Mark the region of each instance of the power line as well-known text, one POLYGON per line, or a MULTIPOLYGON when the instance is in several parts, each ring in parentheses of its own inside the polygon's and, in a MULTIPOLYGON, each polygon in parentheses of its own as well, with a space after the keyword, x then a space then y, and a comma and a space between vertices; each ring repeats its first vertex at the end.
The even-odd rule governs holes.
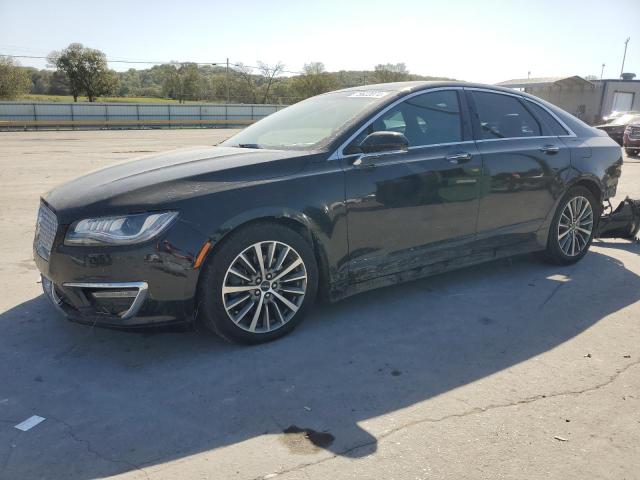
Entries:
MULTIPOLYGON (((107 63, 137 64, 157 65, 172 64, 192 64, 205 66, 209 65, 218 66, 226 65, 227 62, 198 62, 184 61, 180 62, 176 61, 146 61, 124 60, 115 60, 107 59, 107 63)), ((21 55, 0 54, 2 56, 12 58, 35 59, 48 59, 48 56, 21 55)), ((254 69, 259 69, 261 67, 242 64, 229 63, 229 65, 237 67, 244 67, 254 69)), ((305 74, 301 71, 279 70, 283 73, 298 74, 305 74)))

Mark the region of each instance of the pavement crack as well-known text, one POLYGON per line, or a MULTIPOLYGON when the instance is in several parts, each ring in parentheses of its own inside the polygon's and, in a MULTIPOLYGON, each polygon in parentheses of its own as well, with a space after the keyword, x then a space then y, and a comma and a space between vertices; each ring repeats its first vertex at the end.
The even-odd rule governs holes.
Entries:
MULTIPOLYGON (((601 389, 611 384, 622 374, 631 368, 640 364, 640 359, 627 364, 613 374, 606 380, 586 388, 577 390, 570 390, 548 394, 541 394, 510 402, 492 404, 482 407, 475 407, 460 413, 451 414, 435 418, 426 417, 397 427, 387 431, 374 439, 345 449, 330 456, 317 461, 299 465, 276 473, 277 476, 301 470, 333 460, 338 457, 345 456, 360 449, 369 447, 390 436, 409 427, 427 423, 437 423, 456 418, 462 418, 473 415, 485 413, 489 411, 534 403, 540 401, 566 396, 580 395, 601 389)), ((260 480, 265 477, 263 476, 253 478, 252 480, 260 480)))
POLYGON ((73 427, 67 422, 59 418, 49 415, 45 418, 51 419, 63 425, 72 439, 76 442, 85 445, 86 451, 109 463, 123 465, 127 466, 143 473, 148 480, 149 476, 148 473, 140 466, 130 462, 123 460, 114 459, 106 456, 101 453, 94 448, 89 440, 81 439, 75 432, 73 427))

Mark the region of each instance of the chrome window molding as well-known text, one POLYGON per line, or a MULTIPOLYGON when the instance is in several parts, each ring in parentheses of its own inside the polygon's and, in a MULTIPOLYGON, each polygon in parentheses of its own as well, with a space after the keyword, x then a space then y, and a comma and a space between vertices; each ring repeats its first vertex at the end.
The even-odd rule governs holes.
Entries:
POLYGON ((445 146, 478 142, 484 142, 527 139, 570 138, 574 138, 578 136, 556 114, 543 104, 539 102, 519 94, 478 87, 461 87, 443 87, 429 88, 417 91, 402 97, 393 102, 384 108, 372 117, 361 127, 336 149, 328 158, 328 160, 336 160, 344 158, 349 158, 363 154, 357 153, 345 155, 343 151, 354 139, 381 116, 394 107, 406 100, 416 96, 432 92, 449 90, 458 91, 463 90, 478 91, 514 97, 523 101, 534 103, 543 109, 553 117, 569 134, 565 135, 514 137, 495 139, 481 139, 456 142, 433 144, 410 146, 409 150, 420 148, 445 146))
POLYGON ((78 283, 73 282, 69 283, 63 283, 63 287, 78 288, 103 289, 116 289, 137 288, 138 292, 131 305, 127 311, 119 317, 124 320, 134 317, 137 313, 146 299, 148 292, 148 284, 145 282, 125 282, 89 283, 78 283))
POLYGON ((404 154, 408 153, 409 149, 400 149, 398 150, 394 150, 384 151, 373 153, 366 153, 354 154, 356 155, 360 155, 353 163, 354 167, 355 166, 361 165, 363 160, 365 160, 368 158, 377 158, 391 155, 404 154))
POLYGON ((486 139, 481 139, 474 141, 477 143, 491 142, 500 141, 519 140, 536 139, 554 139, 560 137, 555 135, 549 136, 535 136, 513 137, 502 138, 486 139))

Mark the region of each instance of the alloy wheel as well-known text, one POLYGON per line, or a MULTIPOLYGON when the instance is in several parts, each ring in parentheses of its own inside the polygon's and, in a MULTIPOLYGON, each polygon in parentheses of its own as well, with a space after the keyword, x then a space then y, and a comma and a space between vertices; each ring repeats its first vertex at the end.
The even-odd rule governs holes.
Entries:
POLYGON ((292 247, 282 242, 274 241, 261 241, 250 246, 237 255, 226 271, 222 289, 222 298, 225 311, 231 320, 239 327, 251 333, 267 333, 278 329, 291 320, 302 305, 307 288, 307 273, 305 265, 299 253, 292 247))
POLYGON ((557 231, 559 245, 564 254, 571 257, 578 255, 585 249, 591 238, 593 230, 593 210, 589 201, 584 196, 575 196, 566 205, 560 217, 557 231))

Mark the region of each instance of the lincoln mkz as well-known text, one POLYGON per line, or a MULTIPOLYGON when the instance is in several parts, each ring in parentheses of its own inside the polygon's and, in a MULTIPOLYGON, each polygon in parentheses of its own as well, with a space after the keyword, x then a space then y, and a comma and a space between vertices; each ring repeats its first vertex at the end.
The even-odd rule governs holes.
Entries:
POLYGON ((215 147, 175 151, 107 168, 81 177, 49 192, 41 199, 33 251, 47 297, 69 318, 81 323, 115 327, 135 327, 180 322, 202 325, 227 339, 249 344, 272 340, 293 330, 318 297, 334 302, 352 294, 506 256, 539 251, 558 265, 579 261, 590 248, 604 202, 614 195, 622 166, 621 148, 605 134, 554 106, 526 93, 482 85, 451 82, 405 82, 364 86, 323 94, 292 105, 254 124, 215 147))

